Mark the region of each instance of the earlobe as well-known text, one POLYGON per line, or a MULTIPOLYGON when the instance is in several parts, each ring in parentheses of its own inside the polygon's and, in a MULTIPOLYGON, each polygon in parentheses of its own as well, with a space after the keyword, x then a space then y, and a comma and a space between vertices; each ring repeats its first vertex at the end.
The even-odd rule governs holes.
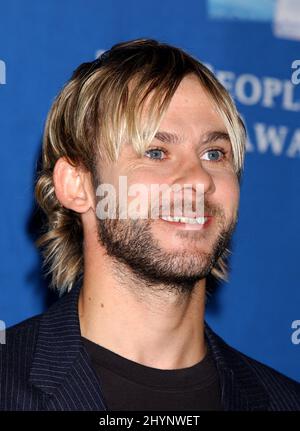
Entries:
POLYGON ((71 165, 66 158, 62 157, 56 161, 53 173, 53 179, 56 196, 60 203, 65 207, 73 210, 79 213, 84 213, 90 208, 89 195, 85 189, 86 183, 85 179, 86 173, 84 173, 80 167, 71 165))

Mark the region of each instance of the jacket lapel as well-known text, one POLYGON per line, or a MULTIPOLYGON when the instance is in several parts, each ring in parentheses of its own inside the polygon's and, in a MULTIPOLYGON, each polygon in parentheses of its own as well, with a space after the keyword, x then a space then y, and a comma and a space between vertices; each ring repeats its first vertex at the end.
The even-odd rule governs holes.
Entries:
POLYGON ((250 367, 243 359, 243 355, 231 347, 220 337, 213 332, 205 321, 205 336, 208 344, 211 350, 214 361, 219 374, 221 390, 221 401, 223 406, 226 411, 267 411, 269 404, 269 396, 261 383, 250 367))
POLYGON ((80 326, 78 312, 78 299, 82 282, 78 282, 71 291, 50 307, 48 311, 42 315, 37 342, 29 379, 32 384, 44 393, 45 409, 54 410, 107 410, 102 393, 99 380, 91 364, 87 353, 81 340, 80 326))

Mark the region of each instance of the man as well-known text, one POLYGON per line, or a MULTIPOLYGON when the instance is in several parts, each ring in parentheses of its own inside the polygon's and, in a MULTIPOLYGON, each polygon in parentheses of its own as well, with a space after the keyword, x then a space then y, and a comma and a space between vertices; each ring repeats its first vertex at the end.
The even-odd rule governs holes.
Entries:
POLYGON ((141 39, 116 45, 97 60, 80 66, 55 100, 47 120, 43 146, 43 164, 36 187, 36 198, 48 217, 47 228, 37 244, 42 247, 53 285, 63 296, 49 310, 9 329, 6 343, 1 352, 0 407, 4 410, 300 410, 300 384, 230 347, 208 327, 204 317, 209 275, 224 281, 227 276, 226 260, 230 240, 238 219, 239 193, 246 139, 244 126, 228 93, 206 67, 180 49, 153 40, 141 39), (169 195, 161 191, 151 200, 154 185, 165 185, 169 195), (126 180, 127 194, 119 180, 126 180), (142 190, 138 204, 136 190, 142 190), (179 208, 185 210, 178 216, 179 208))

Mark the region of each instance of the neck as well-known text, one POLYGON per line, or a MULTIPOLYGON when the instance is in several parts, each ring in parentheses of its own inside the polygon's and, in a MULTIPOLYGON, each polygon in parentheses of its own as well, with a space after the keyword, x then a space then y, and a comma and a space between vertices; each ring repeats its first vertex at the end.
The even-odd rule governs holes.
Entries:
POLYGON ((200 280, 189 294, 183 294, 169 285, 157 284, 153 286, 137 277, 124 265, 115 262, 102 251, 100 255, 85 256, 85 266, 83 284, 79 299, 79 317, 82 336, 128 359, 147 366, 162 369, 175 369, 189 367, 201 361, 206 353, 204 334, 205 279, 200 280))

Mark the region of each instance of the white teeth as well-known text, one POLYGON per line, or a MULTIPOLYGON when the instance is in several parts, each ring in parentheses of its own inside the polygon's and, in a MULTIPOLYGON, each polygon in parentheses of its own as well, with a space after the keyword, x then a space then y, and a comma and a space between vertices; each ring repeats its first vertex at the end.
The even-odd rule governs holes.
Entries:
POLYGON ((177 222, 193 224, 203 224, 207 221, 207 217, 190 218, 188 217, 178 217, 162 216, 161 218, 166 221, 177 222))

